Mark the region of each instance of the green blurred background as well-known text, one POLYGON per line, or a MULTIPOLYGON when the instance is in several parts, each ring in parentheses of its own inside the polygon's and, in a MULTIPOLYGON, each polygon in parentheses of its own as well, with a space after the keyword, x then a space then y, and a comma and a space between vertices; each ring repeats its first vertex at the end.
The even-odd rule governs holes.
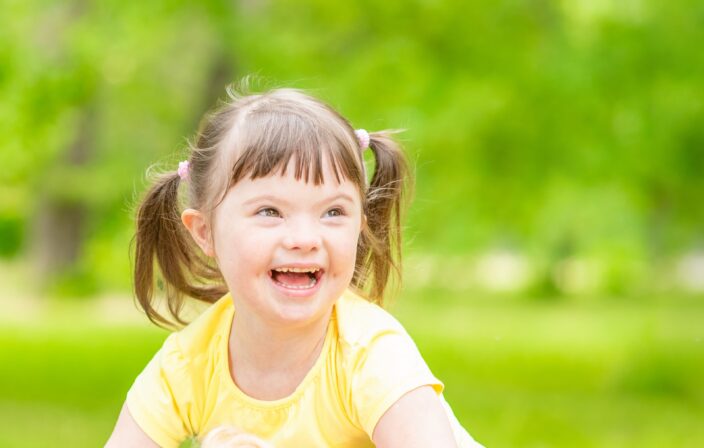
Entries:
POLYGON ((701 1, 601 0, 328 2, 323 0, 155 1, 151 2, 2 0, 0 27, 0 446, 99 446, 107 439, 130 383, 167 335, 147 324, 130 299, 130 250, 134 205, 146 187, 145 172, 151 164, 174 170, 203 113, 224 96, 224 86, 249 74, 259 77, 261 87, 301 87, 332 104, 357 126, 371 130, 400 127, 418 179, 415 197, 406 225, 404 290, 389 306, 414 337, 435 374, 446 382, 446 395, 463 425, 486 446, 537 447, 704 446, 704 51, 704 5, 701 1))

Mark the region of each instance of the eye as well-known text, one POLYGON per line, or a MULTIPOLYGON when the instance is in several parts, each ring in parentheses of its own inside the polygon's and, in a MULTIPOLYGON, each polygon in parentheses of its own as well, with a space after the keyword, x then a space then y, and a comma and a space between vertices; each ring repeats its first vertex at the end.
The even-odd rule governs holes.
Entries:
POLYGON ((279 212, 276 209, 268 207, 267 208, 263 208, 258 211, 257 215, 265 217, 271 217, 276 218, 281 216, 279 212))
POLYGON ((343 209, 341 208, 334 208, 329 210, 325 213, 326 218, 327 217, 337 217, 344 216, 345 214, 343 209))

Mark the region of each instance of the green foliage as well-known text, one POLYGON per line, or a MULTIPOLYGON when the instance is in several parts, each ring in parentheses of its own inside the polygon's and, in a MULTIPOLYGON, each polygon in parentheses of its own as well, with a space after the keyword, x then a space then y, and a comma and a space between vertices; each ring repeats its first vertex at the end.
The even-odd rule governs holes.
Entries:
POLYGON ((5 215, 0 215, 0 234, 2 237, 0 240, 0 258, 10 258, 18 253, 21 248, 23 239, 25 222, 21 217, 5 215))
MULTIPOLYGON (((46 203, 68 203, 88 212, 77 261, 58 275, 40 279, 52 294, 85 297, 102 290, 130 290, 129 250, 134 205, 144 188, 147 168, 174 170, 203 113, 223 96, 225 85, 251 73, 260 76, 262 87, 289 86, 305 88, 336 106, 357 128, 407 128, 403 138, 417 171, 417 189, 406 232, 410 252, 435 256, 431 287, 397 309, 434 371, 447 385, 447 398, 466 427, 487 446, 703 446, 704 392, 699 372, 704 371, 700 302, 647 302, 655 285, 668 284, 667 269, 672 257, 689 250, 702 250, 704 213, 704 54, 696 44, 704 41, 704 7, 700 1, 434 1, 332 2, 320 0, 102 2, 7 0, 0 21, 0 258, 26 259, 36 248, 36 225, 46 203), (497 248, 526 256, 534 271, 522 292, 536 301, 512 301, 499 294, 490 301, 469 300, 476 292, 447 293, 468 274, 469 258, 497 248), (598 271, 600 280, 586 291, 602 295, 603 300, 569 289, 584 269, 598 271), (633 295, 639 302, 605 299, 633 295), (558 301, 560 294, 573 294, 573 300, 558 301)), ((129 385, 161 343, 165 334, 152 329, 103 325, 86 318, 60 318, 52 311, 28 325, 0 325, 0 446, 102 445, 111 429, 129 385)), ((14 275, 3 275, 3 283, 17 280, 14 275)))
POLYGON ((190 438, 189 438, 179 445, 179 448, 198 448, 201 446, 200 445, 197 438, 196 437, 192 437, 190 438))
MULTIPOLYGON (((407 149, 417 163, 418 188, 409 228, 415 250, 442 253, 473 253, 505 245, 553 265, 565 254, 600 258, 610 265, 625 257, 655 260, 701 245, 704 208, 693 206, 704 199, 704 126, 704 56, 692 43, 704 39, 700 1, 684 0, 673 2, 512 2, 325 2, 321 0, 257 2, 150 2, 50 3, 33 1, 10 1, 0 22, 0 138, 4 167, 0 175, 3 195, 24 199, 0 206, 2 222, 20 216, 23 222, 34 222, 39 197, 83 203, 92 218, 87 244, 109 248, 114 254, 89 263, 97 271, 107 271, 124 252, 129 232, 118 231, 122 239, 111 238, 105 230, 132 224, 106 209, 128 214, 134 195, 144 189, 144 172, 153 162, 172 170, 204 111, 223 95, 225 84, 251 73, 263 77, 263 87, 282 85, 306 88, 334 104, 360 128, 407 127, 407 149), (85 160, 73 164, 70 150, 83 140, 88 148, 85 160)), ((9 256, 25 246, 16 232, 2 253, 9 256)), ((626 289, 653 274, 614 279, 626 289)))
MULTIPOLYGON (((440 295, 429 290, 409 292, 393 309, 415 340, 434 374, 446 384, 445 396, 463 425, 486 446, 612 447, 629 446, 656 447, 665 446, 694 447, 703 445, 704 389, 700 373, 704 369, 701 324, 704 313, 701 304, 680 300, 611 304, 547 302, 540 304, 511 301, 470 300, 462 295, 440 295)), ((29 447, 55 445, 78 446, 102 446, 112 429, 130 384, 165 339, 165 332, 151 327, 109 323, 110 315, 97 318, 77 304, 56 302, 51 309, 34 317, 28 326, 2 320, 0 335, 0 419, 4 422, 0 445, 29 447)))

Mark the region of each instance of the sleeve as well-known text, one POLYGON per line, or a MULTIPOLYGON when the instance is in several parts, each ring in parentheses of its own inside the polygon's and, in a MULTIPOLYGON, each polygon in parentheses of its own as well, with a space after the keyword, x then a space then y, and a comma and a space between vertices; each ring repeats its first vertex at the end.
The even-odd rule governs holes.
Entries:
POLYGON ((363 430, 371 437, 375 427, 382 415, 405 394, 421 386, 430 385, 440 395, 444 386, 430 371, 410 336, 405 331, 393 329, 382 333, 373 338, 365 347, 359 349, 352 366, 351 383, 351 402, 352 417, 363 430))
POLYGON ((455 440, 457 443, 458 448, 483 448, 483 446, 474 440, 472 437, 459 422, 454 413, 445 399, 444 396, 441 395, 442 403, 449 418, 455 440))
POLYGON ((188 373, 188 363, 177 344, 177 333, 173 333, 167 338, 162 347, 138 376, 127 394, 126 404, 131 415, 141 429, 156 443, 162 447, 176 447, 193 433, 191 424, 192 396, 191 386, 188 373))

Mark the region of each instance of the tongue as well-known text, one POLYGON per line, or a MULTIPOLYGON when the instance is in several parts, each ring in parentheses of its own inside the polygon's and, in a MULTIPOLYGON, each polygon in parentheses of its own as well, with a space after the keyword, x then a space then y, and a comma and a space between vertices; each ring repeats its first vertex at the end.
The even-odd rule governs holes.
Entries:
POLYGON ((273 276, 274 280, 286 285, 293 286, 307 286, 311 284, 311 276, 307 273, 283 272, 273 271, 273 276))

